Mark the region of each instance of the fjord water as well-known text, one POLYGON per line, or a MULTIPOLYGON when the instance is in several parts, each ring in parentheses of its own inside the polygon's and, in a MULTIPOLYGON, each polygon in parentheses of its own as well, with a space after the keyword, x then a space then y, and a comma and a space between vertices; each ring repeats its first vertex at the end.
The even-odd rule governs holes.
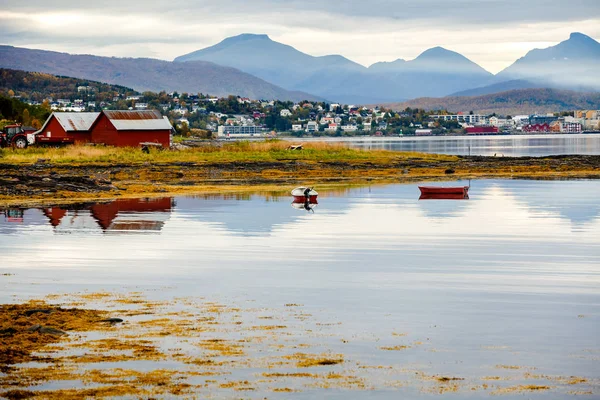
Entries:
POLYGON ((600 134, 530 134, 526 135, 495 135, 473 136, 442 136, 420 137, 398 137, 332 138, 326 139, 318 138, 318 140, 340 141, 346 143, 350 146, 363 149, 377 149, 397 151, 409 151, 455 155, 505 156, 509 157, 532 156, 567 155, 581 154, 586 155, 600 155, 600 134))
MULTIPOLYGON (((543 181, 487 180, 471 182, 470 200, 420 200, 416 183, 354 188, 322 193, 314 213, 293 209, 286 193, 144 199, 41 209, 8 208, 0 218, 0 301, 5 304, 51 294, 87 291, 148 291, 150 297, 166 299, 191 295, 224 302, 252 301, 256 307, 272 307, 292 303, 299 304, 314 318, 334 322, 328 329, 347 338, 347 343, 321 338, 332 351, 346 354, 346 358, 372 364, 389 364, 424 369, 427 373, 472 378, 506 374, 498 365, 517 366, 542 375, 584 377, 597 385, 600 368, 600 181, 543 181), (401 352, 379 350, 379 346, 393 346, 400 342, 421 343, 401 352), (406 338, 393 337, 392 332, 402 332, 406 338)), ((396 389, 412 397, 436 396, 407 386, 396 389)), ((563 389, 544 391, 543 398, 564 398, 570 395, 563 389)), ((390 390, 369 391, 368 396, 390 398, 390 390)), ((484 393, 461 392, 454 398, 480 398, 484 393)), ((315 388, 294 394, 298 398, 315 396, 315 388)), ((522 392, 504 396, 522 398, 522 392)), ((362 397, 368 394, 352 393, 350 397, 362 397)))

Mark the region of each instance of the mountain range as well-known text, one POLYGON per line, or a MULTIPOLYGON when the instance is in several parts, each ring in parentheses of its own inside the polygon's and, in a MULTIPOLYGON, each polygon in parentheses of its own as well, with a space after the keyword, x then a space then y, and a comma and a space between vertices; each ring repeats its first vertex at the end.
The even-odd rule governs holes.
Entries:
POLYGON ((300 52, 292 47, 272 40, 266 35, 244 34, 226 39, 216 45, 175 58, 174 62, 207 61, 239 69, 290 90, 300 90, 336 101, 347 103, 362 103, 399 100, 422 96, 442 96, 461 90, 483 85, 492 81, 493 75, 460 54, 438 47, 427 50, 412 61, 398 60, 388 63, 378 63, 367 68, 339 55, 316 57, 300 52))
POLYGON ((199 92, 219 96, 236 95, 256 99, 277 99, 294 101, 311 100, 323 100, 318 97, 305 93, 287 90, 236 69, 203 61, 196 61, 188 63, 178 63, 146 58, 126 58, 104 57, 89 55, 74 55, 49 51, 27 49, 8 46, 0 46, 0 67, 33 72, 40 72, 83 79, 87 79, 130 87, 140 92, 147 91, 173 91, 193 93, 199 92))
POLYGON ((301 52, 290 46, 271 40, 267 35, 245 34, 228 38, 215 45, 178 57, 172 62, 141 58, 121 58, 78 55, 0 46, 0 67, 50 73, 123 85, 139 90, 201 92, 220 96, 231 94, 258 99, 313 100, 325 99, 329 101, 356 104, 395 102, 424 97, 467 96, 479 96, 511 90, 543 88, 569 89, 583 92, 600 91, 600 43, 582 33, 572 33, 569 39, 549 48, 532 50, 495 76, 461 54, 439 47, 428 49, 413 60, 398 59, 392 62, 381 62, 365 67, 340 55, 314 56, 301 52))
POLYGON ((447 110, 451 112, 470 111, 481 114, 487 114, 496 113, 500 115, 509 115, 545 113, 579 109, 597 109, 600 105, 600 92, 579 92, 567 90, 543 88, 517 89, 504 92, 465 97, 461 96, 449 96, 441 98, 419 98, 404 102, 378 104, 398 111, 404 110, 408 107, 429 110, 447 110))

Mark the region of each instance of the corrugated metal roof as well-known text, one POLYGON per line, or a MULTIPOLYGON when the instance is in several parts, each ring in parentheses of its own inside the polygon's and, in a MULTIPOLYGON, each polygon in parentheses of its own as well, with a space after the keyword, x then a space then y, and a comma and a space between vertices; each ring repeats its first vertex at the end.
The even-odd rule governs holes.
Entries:
POLYGON ((98 117, 100 113, 96 112, 55 112, 53 114, 65 131, 88 131, 91 127, 98 117))
POLYGON ((162 117, 162 115, 160 119, 111 119, 111 122, 117 130, 171 130, 172 126, 169 121, 167 117, 162 117))
POLYGON ((123 111, 115 110, 117 111, 109 110, 105 110, 104 113, 111 121, 114 120, 161 120, 163 115, 157 110, 140 110, 142 111, 135 110, 127 111, 123 111))

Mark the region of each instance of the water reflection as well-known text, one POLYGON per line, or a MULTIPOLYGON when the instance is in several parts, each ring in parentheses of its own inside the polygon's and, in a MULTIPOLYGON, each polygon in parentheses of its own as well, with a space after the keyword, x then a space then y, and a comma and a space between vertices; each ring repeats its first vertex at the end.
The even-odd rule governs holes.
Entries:
MULTIPOLYGON (((374 217, 383 212, 381 226, 408 223, 427 227, 427 220, 452 220, 458 218, 494 218, 503 214, 520 215, 535 219, 549 220, 557 217, 570 223, 575 230, 598 219, 600 208, 597 198, 600 194, 600 183, 592 181, 561 181, 545 182, 523 181, 478 181, 472 188, 470 202, 468 196, 448 194, 419 195, 417 184, 375 186, 340 190, 333 192, 323 191, 319 213, 313 213, 317 203, 292 202, 291 206, 294 210, 310 212, 301 213, 290 210, 289 196, 278 193, 207 195, 177 198, 133 199, 119 199, 107 202, 74 204, 33 209, 15 207, 0 210, 0 233, 12 233, 49 224, 55 233, 73 233, 79 231, 107 233, 146 232, 162 232, 174 216, 177 221, 193 221, 204 224, 214 231, 243 237, 272 235, 275 231, 285 231, 298 225, 317 224, 327 221, 335 226, 336 221, 352 221, 347 228, 363 231, 364 226, 354 226, 357 219, 365 217, 365 225, 372 225, 374 217)), ((493 222, 498 228, 505 224, 506 219, 493 222)), ((395 228, 395 235, 403 232, 395 228)), ((526 224, 523 218, 517 221, 526 224)), ((412 225, 410 229, 419 229, 412 225)))
POLYGON ((366 149, 380 149, 398 151, 410 151, 457 155, 480 155, 491 156, 495 155, 512 156, 541 156, 565 154, 600 154, 600 134, 554 134, 552 135, 537 135, 483 136, 471 137, 465 136, 449 137, 439 137, 385 138, 378 139, 374 138, 360 139, 356 138, 345 140, 351 146, 366 149))
POLYGON ((43 224, 44 219, 51 225, 55 233, 69 233, 77 231, 99 231, 107 233, 144 232, 160 232, 169 218, 175 203, 174 199, 167 197, 163 198, 119 199, 110 202, 90 203, 82 203, 48 207, 37 209, 11 208, 3 210, 4 218, 4 224, 0 224, 0 232, 6 232, 9 228, 5 224, 16 224, 30 226, 43 224))

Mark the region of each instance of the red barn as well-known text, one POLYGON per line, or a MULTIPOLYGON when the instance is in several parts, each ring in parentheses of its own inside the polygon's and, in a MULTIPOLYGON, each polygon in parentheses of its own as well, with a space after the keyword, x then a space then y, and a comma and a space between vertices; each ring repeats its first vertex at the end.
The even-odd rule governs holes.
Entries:
POLYGON ((91 141, 91 133, 90 129, 101 113, 96 112, 53 112, 46 121, 41 129, 35 133, 36 137, 36 143, 45 144, 53 144, 86 143, 91 141))
POLYGON ((91 128, 91 141, 95 143, 102 143, 108 145, 123 147, 127 146, 132 147, 136 147, 145 142, 151 142, 160 144, 164 147, 170 147, 170 142, 172 127, 167 117, 163 117, 158 110, 128 111, 110 111, 104 110, 99 116, 91 128))

